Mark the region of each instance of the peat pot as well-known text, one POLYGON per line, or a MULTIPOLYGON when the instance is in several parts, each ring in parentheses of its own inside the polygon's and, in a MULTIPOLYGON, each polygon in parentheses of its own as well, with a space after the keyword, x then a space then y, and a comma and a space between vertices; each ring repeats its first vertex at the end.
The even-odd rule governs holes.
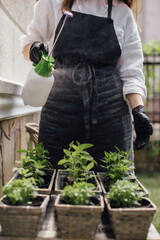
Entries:
POLYGON ((146 240, 147 238, 148 231, 154 215, 156 211, 156 206, 152 203, 150 199, 146 198, 145 197, 142 201, 142 205, 137 207, 129 208, 112 208, 108 198, 105 198, 105 202, 109 215, 111 227, 114 233, 115 237, 116 240, 146 240))
MULTIPOLYGON (((66 185, 70 184, 67 179, 68 175, 69 177, 68 171, 64 171, 58 170, 57 173, 55 181, 55 188, 54 190, 55 194, 60 194, 66 185)), ((96 188, 96 190, 94 190, 94 192, 96 195, 100 195, 102 192, 100 184, 98 181, 96 176, 94 172, 92 171, 89 172, 89 173, 94 175, 88 182, 92 183, 96 188)))
POLYGON ((63 203, 62 204, 60 199, 61 195, 59 194, 55 202, 55 212, 57 228, 59 237, 63 239, 72 239, 77 240, 81 239, 90 240, 95 238, 95 236, 96 232, 101 219, 101 215, 103 211, 104 207, 104 202, 102 196, 94 196, 92 197, 98 200, 98 204, 92 205, 72 205, 63 203))
POLYGON ((6 204, 5 200, 5 196, 3 196, 0 200, 0 223, 2 227, 2 231, 1 235, 3 236, 12 237, 26 237, 35 238, 37 235, 39 230, 41 229, 46 210, 49 200, 49 195, 36 195, 37 197, 38 203, 36 202, 35 204, 35 199, 30 200, 33 202, 33 206, 29 205, 14 205, 16 206, 6 204))

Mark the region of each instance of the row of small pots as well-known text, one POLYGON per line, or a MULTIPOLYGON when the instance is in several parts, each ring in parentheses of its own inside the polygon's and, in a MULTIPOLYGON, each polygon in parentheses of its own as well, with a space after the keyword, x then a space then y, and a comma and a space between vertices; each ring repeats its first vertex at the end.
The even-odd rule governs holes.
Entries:
MULTIPOLYGON (((105 173, 99 172, 95 178, 95 183, 97 183, 96 191, 96 196, 99 201, 99 205, 85 206, 81 206, 65 204, 61 202, 61 190, 62 180, 56 181, 55 186, 55 191, 59 194, 55 202, 56 218, 58 228, 59 232, 59 236, 63 239, 94 239, 98 225, 101 221, 102 213, 104 218, 107 218, 108 213, 110 222, 114 235, 115 239, 120 240, 145 240, 147 236, 148 230, 153 218, 154 214, 156 211, 156 206, 150 201, 148 192, 142 184, 135 177, 132 181, 138 183, 144 193, 146 197, 143 201, 144 206, 140 207, 130 208, 112 208, 109 200, 106 196, 107 190, 105 184, 105 173)), ((58 172, 57 179, 62 179, 60 178, 66 177, 67 173, 65 172, 58 172)))
MULTIPOLYGON (((47 206, 49 202, 50 196, 53 193, 59 194, 56 199, 55 204, 56 219, 58 231, 61 238, 72 239, 94 239, 97 228, 101 218, 102 212, 107 210, 109 212, 111 223, 116 239, 127 240, 130 235, 131 231, 133 239, 146 239, 148 229, 156 210, 155 206, 149 199, 145 200, 150 202, 149 208, 143 207, 128 209, 113 209, 110 204, 108 199, 105 197, 106 191, 104 184, 104 173, 98 173, 98 181, 96 176, 94 176, 93 181, 96 185, 96 197, 98 200, 98 204, 89 206, 80 206, 61 203, 60 198, 60 194, 65 184, 64 183, 63 179, 67 177, 67 172, 63 171, 58 171, 56 176, 56 172, 54 169, 48 189, 37 189, 39 194, 38 197, 41 198, 42 202, 39 206, 11 206, 4 203, 4 196, 0 201, 0 223, 2 226, 2 236, 19 237, 36 237, 39 230, 41 229, 47 206), (54 191, 52 191, 54 183, 55 181, 55 186, 54 191), (138 235, 139 232, 141 234, 141 238, 138 235), (127 226, 132 226, 131 228, 127 226)), ((148 197, 148 192, 139 181, 135 178, 139 185, 148 197)), ((17 174, 14 178, 18 178, 17 174)))

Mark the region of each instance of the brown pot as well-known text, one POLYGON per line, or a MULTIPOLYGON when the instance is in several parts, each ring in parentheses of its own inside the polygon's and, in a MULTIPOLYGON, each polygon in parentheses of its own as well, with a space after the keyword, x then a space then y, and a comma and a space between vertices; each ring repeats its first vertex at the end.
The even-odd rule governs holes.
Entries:
POLYGON ((49 195, 35 195, 42 198, 42 202, 41 202, 40 206, 30 206, 32 205, 26 206, 15 206, 2 203, 5 198, 5 196, 3 196, 0 200, 0 223, 2 227, 2 231, 1 235, 3 236, 12 237, 27 237, 34 238, 36 237, 39 230, 41 229, 46 210, 49 200, 49 195))
POLYGON ((146 240, 147 238, 148 231, 154 215, 156 211, 156 206, 152 203, 150 199, 145 198, 144 200, 148 202, 148 204, 145 204, 145 206, 129 208, 112 208, 111 206, 108 198, 105 198, 105 202, 110 218, 111 227, 114 233, 116 240, 146 240))
POLYGON ((95 238, 95 236, 97 229, 98 225, 100 222, 102 212, 104 208, 104 204, 102 196, 93 196, 99 199, 100 204, 98 205, 76 205, 64 204, 60 203, 60 195, 59 194, 55 202, 56 221, 59 237, 63 239, 82 239, 90 240, 95 238))

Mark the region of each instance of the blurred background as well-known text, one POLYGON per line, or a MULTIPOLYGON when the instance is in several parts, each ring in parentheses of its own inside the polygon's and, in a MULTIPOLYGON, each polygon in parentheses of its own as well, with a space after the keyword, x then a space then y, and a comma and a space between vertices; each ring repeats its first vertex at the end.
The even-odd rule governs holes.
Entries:
POLYGON ((135 156, 136 174, 141 182, 143 183, 150 192, 150 197, 158 207, 158 210, 153 222, 157 230, 160 232, 160 26, 159 28, 160 16, 159 12, 160 10, 160 0, 143 0, 143 9, 139 17, 139 22, 142 30, 140 34, 143 45, 144 61, 144 72, 146 80, 146 84, 148 93, 145 103, 146 110, 148 115, 151 119, 153 123, 154 129, 154 133, 149 144, 145 148, 144 150, 138 151, 135 152, 135 156))
MULTIPOLYGON (((20 158, 15 151, 19 149, 26 148, 29 140, 29 134, 26 133, 25 124, 28 122, 32 122, 39 123, 40 109, 22 105, 24 104, 20 96, 21 94, 22 88, 28 73, 32 67, 32 64, 24 60, 21 51, 19 39, 21 35, 25 34, 27 25, 29 24, 33 16, 33 7, 37 0, 0 0, 0 32, 1 36, 0 41, 0 196, 2 193, 2 185, 8 181, 13 176, 12 169, 14 166, 13 160, 20 158)), ((148 96, 145 102, 146 111, 153 123, 154 129, 154 133, 149 144, 142 151, 135 151, 135 158, 136 174, 140 180, 150 192, 150 197, 157 206, 158 210, 154 220, 154 224, 159 232, 160 232, 160 162, 160 29, 159 25, 160 21, 160 0, 144 0, 143 9, 139 16, 139 22, 142 30, 140 34, 143 46, 144 58, 144 72, 146 79, 146 84, 148 92, 148 96)))

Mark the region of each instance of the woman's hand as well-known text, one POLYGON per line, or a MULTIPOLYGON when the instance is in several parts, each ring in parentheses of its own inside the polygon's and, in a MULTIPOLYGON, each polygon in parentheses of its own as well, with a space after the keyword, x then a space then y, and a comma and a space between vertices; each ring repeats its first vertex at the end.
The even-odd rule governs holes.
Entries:
POLYGON ((150 120, 147 116, 145 112, 144 106, 142 105, 138 105, 138 106, 132 109, 133 119, 134 117, 134 123, 136 135, 136 139, 134 143, 134 148, 138 150, 144 147, 149 141, 150 135, 152 135, 153 131, 153 128, 150 120))
POLYGON ((44 53, 48 54, 48 49, 47 45, 46 45, 43 43, 36 41, 38 42, 34 42, 31 46, 30 48, 29 55, 30 60, 36 64, 38 64, 41 59, 42 54, 41 51, 46 52, 44 53))
POLYGON ((132 109, 133 119, 134 117, 134 123, 136 135, 136 139, 134 143, 134 148, 138 150, 139 149, 143 148, 149 141, 149 139, 153 132, 153 128, 150 120, 147 116, 145 112, 143 101, 143 100, 140 94, 134 93, 130 93, 132 94, 127 94, 126 96, 129 101, 130 105, 132 109))

